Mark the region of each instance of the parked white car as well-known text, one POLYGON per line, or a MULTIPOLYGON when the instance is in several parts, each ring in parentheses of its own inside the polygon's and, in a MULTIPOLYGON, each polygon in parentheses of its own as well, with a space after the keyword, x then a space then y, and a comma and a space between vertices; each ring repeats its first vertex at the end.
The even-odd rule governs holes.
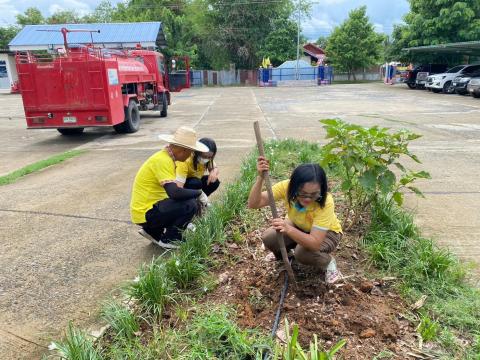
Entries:
POLYGON ((452 84, 453 80, 458 76, 462 75, 465 73, 470 73, 475 72, 480 70, 480 64, 476 65, 462 65, 456 66, 448 70, 444 73, 437 74, 431 75, 427 77, 427 81, 425 87, 429 90, 435 92, 439 92, 450 93, 454 91, 452 84))

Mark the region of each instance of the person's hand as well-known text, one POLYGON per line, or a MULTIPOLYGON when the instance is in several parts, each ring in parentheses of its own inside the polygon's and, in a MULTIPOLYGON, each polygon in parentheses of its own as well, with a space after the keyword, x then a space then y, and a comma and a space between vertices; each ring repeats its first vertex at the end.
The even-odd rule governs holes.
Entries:
POLYGON ((279 232, 284 233, 288 232, 290 226, 291 226, 285 219, 279 218, 274 218, 276 219, 272 219, 271 224, 273 228, 277 231, 281 231, 279 232))
POLYGON ((269 162, 265 157, 259 156, 257 160, 257 171, 260 177, 262 178, 264 177, 264 173, 265 171, 269 171, 269 162))
POLYGON ((216 182, 218 180, 218 176, 219 172, 218 168, 215 168, 210 171, 208 176, 207 185, 216 182))
POLYGON ((202 191, 199 197, 198 198, 198 199, 203 206, 206 207, 208 206, 209 202, 208 196, 202 191))

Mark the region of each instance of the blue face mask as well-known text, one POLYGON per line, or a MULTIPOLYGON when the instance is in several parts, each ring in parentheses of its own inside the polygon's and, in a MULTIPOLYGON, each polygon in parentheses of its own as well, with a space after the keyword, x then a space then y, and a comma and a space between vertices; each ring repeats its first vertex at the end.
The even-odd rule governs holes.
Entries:
POLYGON ((293 203, 295 209, 299 212, 306 212, 306 208, 301 205, 296 201, 295 200, 294 205, 293 203))

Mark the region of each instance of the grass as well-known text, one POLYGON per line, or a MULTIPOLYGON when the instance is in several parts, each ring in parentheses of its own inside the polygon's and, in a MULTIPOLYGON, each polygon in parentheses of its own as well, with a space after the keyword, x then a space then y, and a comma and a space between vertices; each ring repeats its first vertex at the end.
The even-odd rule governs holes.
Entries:
POLYGON ((169 278, 166 263, 162 261, 164 258, 158 258, 153 260, 148 264, 141 267, 137 281, 133 281, 127 289, 127 293, 133 298, 138 301, 140 308, 146 313, 160 317, 166 305, 176 300, 176 294, 177 296, 174 279, 169 278))
POLYGON ((74 360, 101 360, 102 358, 99 351, 98 351, 90 338, 82 331, 76 328, 69 322, 65 339, 61 342, 55 342, 54 344, 57 349, 58 353, 63 359, 74 360))
MULTIPOLYGON (((428 297, 422 310, 436 319, 435 326, 435 337, 439 333, 438 340, 451 355, 467 359, 475 359, 475 337, 480 328, 480 290, 470 286, 465 282, 466 270, 456 257, 447 250, 436 246, 432 239, 423 237, 414 223, 413 216, 402 209, 379 201, 373 208, 372 221, 369 231, 363 239, 363 243, 373 264, 391 275, 395 275, 402 279, 400 288, 405 297, 412 302, 418 300, 424 293, 428 297), (466 338, 470 345, 461 347, 457 346, 461 338, 466 338)), ((432 328, 424 324, 420 327, 425 331, 428 338, 432 328)))
POLYGON ((110 325, 117 338, 120 338, 128 341, 134 338, 136 333, 139 331, 140 327, 139 322, 136 316, 125 306, 118 303, 114 301, 108 301, 104 306, 102 312, 102 316, 105 321, 110 325))
POLYGON ((62 162, 70 158, 81 155, 86 151, 82 150, 72 150, 63 153, 52 156, 48 158, 28 165, 12 172, 6 175, 0 177, 0 186, 9 184, 13 183, 22 177, 27 175, 38 171, 45 168, 62 162))
MULTIPOLYGON (((215 280, 208 276, 208 270, 215 265, 211 257, 212 245, 226 242, 228 230, 234 241, 240 241, 241 234, 258 226, 258 218, 245 208, 250 187, 256 176, 255 154, 251 153, 242 165, 239 179, 225 189, 222 198, 211 207, 204 217, 195 220, 196 232, 186 231, 185 240, 178 251, 170 252, 153 260, 141 268, 138 279, 127 287, 127 293, 137 301, 136 321, 130 311, 118 304, 110 304, 104 312, 116 335, 113 340, 102 348, 102 354, 109 359, 156 359, 161 358, 184 359, 217 359, 260 358, 261 348, 271 348, 268 335, 242 330, 234 323, 234 308, 212 308, 195 305, 195 301, 207 291, 215 287, 215 280), (137 316, 141 316, 152 325, 150 333, 139 338, 135 334, 140 320, 137 316), (162 323, 161 317, 167 307, 176 316, 175 329, 162 323)), ((429 295, 422 309, 425 319, 435 319, 434 325, 425 320, 419 328, 425 338, 430 338, 443 346, 447 354, 446 358, 478 359, 480 351, 480 291, 465 284, 465 269, 454 256, 447 251, 437 247, 431 239, 424 238, 414 223, 413 216, 401 209, 383 202, 378 202, 372 208, 372 222, 363 242, 373 264, 378 268, 401 279, 400 288, 406 299, 412 302, 424 294, 429 295), (464 346, 461 339, 465 339, 469 342, 464 346)), ((271 176, 276 180, 288 177, 294 167, 301 162, 319 162, 322 157, 321 148, 316 144, 291 140, 266 143, 266 154, 271 160, 271 176)), ((87 341, 82 333, 69 327, 62 352, 69 351, 68 359, 100 359, 100 353, 87 341), (85 352, 87 357, 75 357, 76 350, 85 352)), ((388 358, 390 354, 383 350, 376 358, 388 358)), ((335 174, 335 169, 329 169, 329 174, 335 174)))

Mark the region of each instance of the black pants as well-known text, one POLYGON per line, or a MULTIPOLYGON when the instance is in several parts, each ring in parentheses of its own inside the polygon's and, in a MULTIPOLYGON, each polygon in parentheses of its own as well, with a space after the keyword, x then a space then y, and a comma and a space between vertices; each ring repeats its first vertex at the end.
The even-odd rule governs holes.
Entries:
POLYGON ((146 232, 156 239, 165 242, 173 241, 181 239, 181 231, 184 230, 193 217, 197 213, 199 206, 196 198, 187 200, 174 200, 169 198, 158 202, 146 213, 146 223, 141 225, 146 232))
POLYGON ((207 184, 208 180, 208 176, 204 176, 200 179, 193 177, 187 178, 185 183, 184 188, 191 189, 196 189, 200 190, 200 189, 208 196, 218 189, 220 182, 218 179, 214 182, 209 184, 207 184))

